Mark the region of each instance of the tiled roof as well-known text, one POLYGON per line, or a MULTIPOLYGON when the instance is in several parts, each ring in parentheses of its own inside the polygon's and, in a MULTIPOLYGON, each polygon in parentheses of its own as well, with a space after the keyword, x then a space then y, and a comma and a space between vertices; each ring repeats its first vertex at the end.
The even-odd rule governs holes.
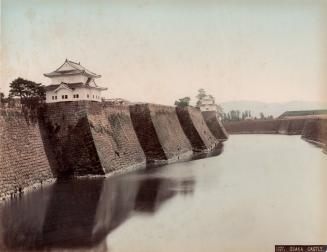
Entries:
POLYGON ((325 115, 327 114, 327 110, 320 109, 322 110, 311 110, 295 111, 287 111, 283 113, 283 114, 279 116, 279 118, 299 116, 303 116, 316 115, 325 115))
MULTIPOLYGON (((69 88, 73 90, 80 87, 89 87, 85 85, 81 82, 78 83, 62 83, 64 84, 69 87, 69 88)), ((61 84, 55 84, 51 85, 45 86, 45 90, 48 91, 52 91, 58 88, 61 84)))
POLYGON ((45 91, 52 91, 56 90, 59 86, 63 84, 73 90, 77 88, 83 87, 84 88, 91 88, 101 90, 107 90, 107 88, 105 88, 97 86, 92 86, 85 84, 81 82, 77 82, 79 83, 68 83, 54 84, 46 86, 45 87, 45 91))
POLYGON ((66 75, 83 74, 87 75, 88 76, 96 78, 101 77, 101 76, 94 73, 84 67, 78 63, 71 61, 66 59, 66 60, 59 68, 52 72, 44 74, 46 77, 50 77, 66 75), (61 69, 65 66, 69 66, 71 68, 67 70, 63 69, 61 69))

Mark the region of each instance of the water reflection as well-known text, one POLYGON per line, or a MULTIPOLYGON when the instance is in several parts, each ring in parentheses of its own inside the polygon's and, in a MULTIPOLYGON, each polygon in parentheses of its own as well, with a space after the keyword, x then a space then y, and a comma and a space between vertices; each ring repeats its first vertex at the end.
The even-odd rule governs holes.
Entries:
MULTIPOLYGON (((90 251, 108 251, 105 240, 108 234, 123 223, 134 214, 141 214, 154 215, 162 205, 177 194, 184 196, 193 194, 195 186, 195 180, 191 171, 179 175, 176 170, 167 172, 164 167, 157 167, 147 170, 110 178, 98 178, 61 181, 37 191, 28 193, 21 197, 13 199, 0 205, 0 251, 40 251, 44 250, 57 251, 65 250, 90 251)), ((215 151, 214 155, 218 155, 221 151, 215 151)))
POLYGON ((111 231, 120 225, 129 218, 134 210, 149 213, 154 213, 162 203, 175 195, 177 191, 171 189, 184 182, 157 178, 127 180, 119 178, 101 179, 77 180, 70 182, 59 182, 47 189, 27 195, 4 206, 1 213, 3 245, 5 249, 18 250, 24 249, 28 250, 56 248, 91 248, 99 245, 111 231))

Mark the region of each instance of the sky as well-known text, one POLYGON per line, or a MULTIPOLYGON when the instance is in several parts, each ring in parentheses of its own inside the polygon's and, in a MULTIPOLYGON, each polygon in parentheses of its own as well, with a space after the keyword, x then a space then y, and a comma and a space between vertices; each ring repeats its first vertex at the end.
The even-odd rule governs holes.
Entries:
POLYGON ((106 1, 61 0, 53 1, 31 0, 27 1, 1 0, 1 91, 8 93, 9 83, 18 76, 48 85, 51 81, 42 74, 56 70, 67 58, 80 63, 90 70, 102 76, 96 83, 109 89, 102 94, 108 98, 124 98, 129 100, 159 103, 170 105, 178 98, 190 96, 193 102, 198 89, 203 88, 215 97, 218 103, 234 100, 252 100, 268 102, 307 101, 327 101, 327 0, 321 0, 272 0, 215 1, 205 0, 128 0, 106 1))

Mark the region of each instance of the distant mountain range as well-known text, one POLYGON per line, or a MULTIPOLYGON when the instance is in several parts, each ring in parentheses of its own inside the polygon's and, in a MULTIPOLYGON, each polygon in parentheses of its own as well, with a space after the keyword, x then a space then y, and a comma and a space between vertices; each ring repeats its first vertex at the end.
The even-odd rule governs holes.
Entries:
POLYGON ((250 110, 253 117, 258 117, 261 111, 266 116, 273 115, 271 116, 278 117, 283 113, 287 111, 306 110, 327 109, 327 103, 302 101, 293 101, 282 103, 269 103, 254 101, 229 101, 231 102, 226 102, 219 104, 223 109, 225 113, 227 113, 232 110, 237 110, 241 111, 250 110))

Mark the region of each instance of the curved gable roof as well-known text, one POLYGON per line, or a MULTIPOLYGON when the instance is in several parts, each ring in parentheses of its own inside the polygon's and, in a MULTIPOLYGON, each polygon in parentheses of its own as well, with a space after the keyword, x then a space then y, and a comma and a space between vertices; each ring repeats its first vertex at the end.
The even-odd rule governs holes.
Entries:
POLYGON ((49 73, 44 74, 44 76, 49 77, 61 76, 66 75, 70 75, 83 74, 90 77, 97 78, 101 77, 101 75, 98 75, 92 72, 84 67, 78 63, 66 59, 66 61, 58 68, 54 71, 49 73))

